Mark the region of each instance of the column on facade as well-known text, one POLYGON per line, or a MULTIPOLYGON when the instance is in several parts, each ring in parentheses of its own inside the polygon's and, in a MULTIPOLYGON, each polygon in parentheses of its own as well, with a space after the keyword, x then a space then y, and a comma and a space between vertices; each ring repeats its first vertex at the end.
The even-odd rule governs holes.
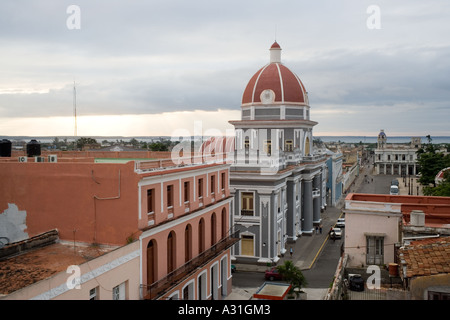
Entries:
POLYGON ((306 179, 304 180, 303 181, 303 187, 304 191, 303 196, 303 204, 302 227, 302 231, 307 234, 311 234, 313 230, 313 197, 312 193, 313 189, 312 179, 306 179))
POLYGON ((296 186, 294 182, 295 181, 289 180, 287 182, 287 186, 286 190, 287 194, 287 202, 288 206, 286 220, 286 232, 288 239, 288 241, 295 241, 296 237, 295 230, 295 196, 296 186))
POLYGON ((320 224, 321 220, 320 216, 321 210, 321 196, 320 192, 321 188, 321 184, 320 173, 313 178, 313 188, 317 193, 317 190, 319 194, 314 194, 313 197, 313 224, 320 224))
POLYGON ((258 262, 270 262, 272 257, 274 256, 274 251, 275 241, 271 234, 269 227, 273 222, 273 210, 272 206, 275 202, 270 200, 274 197, 269 194, 260 194, 259 199, 260 213, 261 217, 260 234, 261 238, 258 244, 261 248, 258 262))

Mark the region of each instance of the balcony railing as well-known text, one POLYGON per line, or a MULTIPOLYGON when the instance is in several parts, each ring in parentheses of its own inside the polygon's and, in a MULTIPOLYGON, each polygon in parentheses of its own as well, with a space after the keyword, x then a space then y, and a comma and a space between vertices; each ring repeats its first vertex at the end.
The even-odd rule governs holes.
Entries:
POLYGON ((150 285, 141 285, 142 295, 144 299, 151 300, 156 299, 160 297, 171 288, 178 284, 198 268, 204 265, 240 240, 238 230, 236 232, 222 239, 214 245, 186 263, 182 266, 171 272, 164 277, 150 285))

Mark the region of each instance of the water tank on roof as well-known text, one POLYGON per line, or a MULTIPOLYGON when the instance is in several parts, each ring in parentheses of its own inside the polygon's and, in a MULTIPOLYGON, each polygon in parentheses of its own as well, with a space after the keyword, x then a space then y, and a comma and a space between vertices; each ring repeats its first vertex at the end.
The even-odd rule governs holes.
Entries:
POLYGON ((412 210, 410 214, 410 225, 413 226, 420 227, 424 227, 425 225, 425 213, 421 210, 412 210))
POLYGON ((389 263, 389 276, 393 277, 397 277, 398 275, 398 264, 394 263, 389 263))
POLYGON ((39 142, 33 139, 27 145, 27 156, 29 157, 40 156, 41 154, 41 146, 39 142))
POLYGON ((11 157, 12 144, 11 141, 10 141, 6 139, 2 139, 1 141, 0 139, 0 157, 11 157))

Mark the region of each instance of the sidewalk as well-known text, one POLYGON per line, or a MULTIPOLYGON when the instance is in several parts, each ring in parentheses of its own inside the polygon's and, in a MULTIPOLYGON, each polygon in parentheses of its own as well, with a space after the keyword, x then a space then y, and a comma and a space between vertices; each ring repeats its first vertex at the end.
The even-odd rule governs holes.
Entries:
MULTIPOLYGON (((306 235, 299 237, 295 243, 289 244, 286 245, 286 254, 278 261, 277 265, 281 265, 287 260, 293 261, 295 265, 302 270, 307 270, 311 268, 329 237, 328 232, 335 224, 341 213, 340 207, 329 207, 322 214, 322 233, 318 232, 317 235, 315 231, 312 235, 306 235), (291 246, 293 250, 292 258, 289 253, 291 246)), ((235 264, 238 271, 243 271, 264 272, 269 268, 265 265, 243 264, 235 264)))
MULTIPOLYGON (((307 270, 311 269, 329 237, 328 232, 335 224, 337 219, 341 216, 346 194, 343 194, 338 204, 334 207, 329 207, 321 213, 322 221, 322 233, 318 232, 311 235, 304 235, 298 238, 296 242, 291 244, 286 244, 286 254, 278 261, 277 265, 281 265, 287 260, 293 261, 295 265, 302 270, 307 270), (292 245, 293 251, 293 255, 288 254, 292 245)), ((233 292, 227 299, 235 300, 246 299, 251 299, 252 293, 258 288, 239 288, 233 287, 233 292)), ((307 292, 308 300, 322 300, 327 293, 327 289, 303 288, 304 291, 307 292)), ((235 264, 236 268, 239 272, 251 271, 256 272, 265 272, 268 268, 267 266, 248 264, 235 264)), ((364 175, 371 175, 373 168, 369 166, 363 168, 353 184, 352 189, 356 191, 360 188, 364 180, 364 175)))
MULTIPOLYGON (((307 270, 311 268, 319 255, 329 237, 328 232, 332 226, 334 226, 338 218, 341 214, 341 206, 327 208, 322 214, 322 233, 314 233, 311 235, 304 235, 297 239, 296 243, 288 244, 286 246, 286 254, 278 261, 277 265, 283 264, 285 260, 290 260, 294 262, 294 264, 302 270, 307 270), (293 249, 293 253, 292 258, 289 253, 291 245, 293 249)), ((239 288, 233 286, 232 293, 225 299, 230 300, 247 300, 252 299, 253 293, 255 293, 258 288, 239 288)), ((302 290, 306 292, 308 300, 320 300, 324 299, 328 289, 319 288, 303 288, 302 290)), ((264 273, 268 268, 267 266, 248 264, 234 264, 239 272, 244 272, 248 271, 264 273)))

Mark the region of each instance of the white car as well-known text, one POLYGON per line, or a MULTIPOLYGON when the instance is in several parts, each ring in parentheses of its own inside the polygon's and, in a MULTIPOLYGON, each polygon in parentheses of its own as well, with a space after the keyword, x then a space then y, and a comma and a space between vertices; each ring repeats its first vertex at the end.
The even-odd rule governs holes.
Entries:
POLYGON ((336 227, 341 228, 345 228, 345 218, 340 218, 337 220, 336 227))
POLYGON ((342 237, 342 232, 340 228, 335 228, 337 227, 333 228, 332 229, 330 232, 330 237, 335 239, 341 239, 342 237))

